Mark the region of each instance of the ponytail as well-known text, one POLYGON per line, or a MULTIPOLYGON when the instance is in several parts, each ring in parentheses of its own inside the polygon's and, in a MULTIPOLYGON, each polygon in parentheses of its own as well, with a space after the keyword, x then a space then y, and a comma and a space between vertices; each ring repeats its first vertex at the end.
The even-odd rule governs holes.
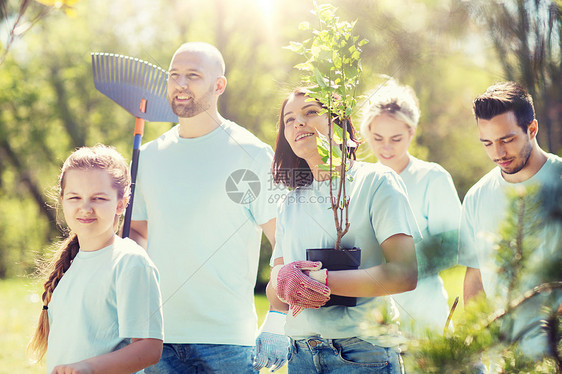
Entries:
POLYGON ((43 307, 39 317, 37 329, 27 347, 27 355, 37 361, 41 361, 47 350, 49 330, 48 306, 51 300, 52 295, 56 287, 76 256, 79 250, 78 236, 72 232, 60 245, 60 249, 58 250, 59 256, 55 255, 56 261, 53 261, 49 267, 51 270, 47 280, 44 284, 44 291, 42 295, 43 307))

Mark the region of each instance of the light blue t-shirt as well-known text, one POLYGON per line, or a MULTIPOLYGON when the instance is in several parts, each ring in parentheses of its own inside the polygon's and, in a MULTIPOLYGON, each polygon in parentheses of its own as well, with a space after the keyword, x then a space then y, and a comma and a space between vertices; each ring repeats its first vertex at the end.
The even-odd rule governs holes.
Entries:
POLYGON ((270 198, 272 149, 245 129, 230 121, 226 121, 213 131, 198 138, 180 138, 177 125, 141 148, 133 213, 133 220, 146 220, 148 224, 148 253, 160 271, 166 343, 193 343, 254 345, 257 326, 257 317, 254 304, 254 289, 257 273, 262 230, 259 225, 266 223, 276 216, 276 205, 270 198))
POLYGON ((48 307, 50 332, 48 338, 47 363, 47 374, 57 365, 72 363, 111 352, 123 345, 128 338, 146 338, 163 339, 161 297, 158 285, 158 272, 144 249, 129 239, 123 239, 116 236, 113 244, 97 251, 79 252, 55 289, 48 307))
MULTIPOLYGON (((410 162, 400 175, 406 186, 409 200, 420 231, 423 237, 422 241, 416 243, 417 258, 419 267, 424 267, 433 262, 439 263, 447 254, 439 251, 451 251, 449 258, 456 258, 457 248, 458 225, 460 218, 461 204, 451 176, 446 170, 436 163, 422 161, 410 155, 410 162), (439 258, 426 258, 425 251, 421 250, 424 245, 436 245, 430 241, 438 234, 446 233, 447 238, 455 239, 444 243, 441 250, 432 250, 428 252, 439 258)), ((448 303, 448 295, 438 274, 426 274, 420 269, 417 289, 392 296, 400 311, 401 324, 406 330, 422 333, 427 327, 436 332, 442 332, 449 312, 448 303)))
MULTIPOLYGON (((499 167, 494 168, 472 187, 468 192, 463 202, 460 227, 459 244, 459 264, 480 270, 485 294, 493 300, 497 295, 503 304, 497 307, 505 307, 505 299, 508 286, 498 280, 498 268, 495 257, 495 246, 500 238, 499 227, 506 218, 508 210, 507 190, 535 186, 542 186, 553 183, 562 183, 562 158, 552 154, 547 154, 547 161, 535 175, 522 183, 510 183, 504 180, 499 167)), ((553 254, 562 249, 562 230, 559 224, 544 222, 541 231, 533 234, 539 242, 528 265, 533 268, 553 258, 553 254)), ((524 328, 541 318, 538 308, 534 307, 532 302, 527 302, 518 312, 512 331, 512 336, 516 336, 524 328)), ((544 352, 544 336, 537 340, 530 339, 525 348, 530 354, 544 352)), ((529 274, 520 274, 524 291, 538 285, 537 280, 529 274)), ((557 298, 562 302, 562 297, 557 298)))
MULTIPOLYGON (((395 172, 383 165, 355 162, 349 172, 352 181, 346 180, 346 188, 350 198, 349 209, 350 230, 342 239, 342 243, 345 248, 361 248, 361 268, 367 268, 385 263, 385 259, 380 244, 390 237, 397 234, 407 234, 419 240, 419 232, 407 198, 403 183, 395 172)), ((332 248, 335 243, 335 227, 332 210, 330 208, 329 183, 314 181, 310 186, 297 188, 289 193, 280 208, 277 222, 276 243, 273 258, 283 257, 285 263, 306 259, 306 248, 332 248)), ((377 336, 377 325, 376 318, 371 318, 373 311, 376 315, 378 307, 386 306, 392 316, 396 317, 396 310, 387 297, 359 298, 356 307, 335 306, 304 310, 296 317, 288 315, 286 323, 286 334, 295 339, 300 339, 315 335, 328 339, 355 337, 361 337, 383 346, 395 345, 397 340, 384 336, 377 336)))

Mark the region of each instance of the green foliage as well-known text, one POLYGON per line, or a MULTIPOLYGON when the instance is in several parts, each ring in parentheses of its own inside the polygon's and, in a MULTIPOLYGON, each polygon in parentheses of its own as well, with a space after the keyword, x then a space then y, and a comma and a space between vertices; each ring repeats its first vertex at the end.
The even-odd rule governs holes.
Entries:
POLYGON ((318 100, 327 106, 329 112, 342 120, 351 116, 357 103, 357 89, 361 72, 361 47, 366 44, 367 40, 353 34, 356 21, 352 23, 340 20, 335 14, 336 8, 328 4, 319 5, 314 1, 315 8, 314 13, 319 21, 319 29, 313 29, 308 22, 303 22, 299 26, 301 30, 312 32, 313 37, 301 43, 292 42, 288 48, 306 58, 306 61, 295 66, 306 73, 305 80, 317 87, 311 89, 310 96, 318 100))
POLYGON ((427 331, 427 339, 412 340, 409 345, 406 357, 406 365, 411 372, 418 373, 449 373, 453 374, 470 373, 474 364, 478 363, 482 352, 490 347, 491 342, 497 339, 499 335, 497 322, 485 329, 483 325, 488 321, 488 316, 492 311, 490 307, 485 301, 472 304, 472 309, 463 315, 464 319, 455 325, 455 332, 444 336, 427 331))
POLYGON ((562 76, 562 5, 560 1, 544 0, 475 0, 465 4, 476 21, 481 23, 486 27, 495 52, 502 66, 504 80, 514 80, 524 85, 533 97, 536 115, 542 129, 538 134, 538 138, 544 149, 554 153, 562 151, 562 134, 557 126, 562 120, 562 111, 550 109, 562 100, 562 87, 560 83, 562 76))
POLYGON ((25 354, 25 349, 37 323, 38 317, 41 310, 40 295, 42 286, 37 282, 31 282, 27 279, 19 278, 20 279, 0 280, 0 307, 3 311, 0 314, 0 360, 1 364, 0 373, 40 374, 46 371, 45 363, 34 365, 27 361, 25 354))
MULTIPOLYGON (((130 156, 132 146, 134 118, 93 87, 90 52, 114 52, 141 58, 166 68, 173 51, 185 40, 207 40, 218 45, 224 40, 237 41, 230 47, 221 48, 229 64, 229 90, 221 99, 221 103, 228 103, 228 96, 238 96, 242 91, 251 105, 230 104, 223 112, 230 119, 237 120, 260 136, 274 132, 275 108, 264 109, 264 101, 273 102, 261 91, 268 90, 269 95, 274 94, 273 79, 264 77, 271 69, 264 63, 250 75, 238 73, 248 66, 248 61, 259 62, 254 46, 266 40, 256 41, 261 35, 242 30, 235 36, 228 28, 213 41, 209 37, 209 19, 202 19, 190 24, 184 14, 173 23, 161 21, 177 11, 177 5, 155 9, 141 8, 132 3, 100 0, 95 2, 81 2, 75 5, 76 17, 68 17, 61 12, 52 12, 21 38, 15 40, 13 47, 4 64, 0 65, 0 196, 0 278, 18 275, 32 271, 35 257, 43 253, 50 243, 61 236, 56 224, 55 213, 48 205, 53 202, 49 193, 56 180, 62 162, 75 147, 100 143, 113 145, 126 157, 130 156), (183 34, 179 31, 183 26, 205 23, 204 32, 183 34), (267 82, 261 86, 253 80, 267 82)), ((151 140, 170 128, 170 124, 149 123, 146 127, 144 142, 151 140)), ((28 12, 22 21, 29 22, 35 12, 28 12)), ((262 52, 261 62, 267 60, 270 56, 262 52)), ((247 22, 248 28, 255 26, 256 22, 247 22)), ((33 7, 46 8, 38 3, 33 7)))
MULTIPOLYGON (((344 127, 351 116, 357 104, 357 90, 361 73, 361 47, 368 42, 353 34, 355 23, 341 21, 335 14, 336 8, 328 4, 318 5, 315 0, 313 13, 317 16, 319 23, 319 29, 312 29, 309 22, 300 23, 299 29, 313 33, 313 37, 302 42, 291 42, 289 49, 306 58, 305 62, 297 64, 296 68, 306 73, 303 79, 311 85, 309 96, 324 104, 331 120, 336 117, 344 127)), ((324 162, 331 165, 333 172, 337 174, 345 156, 346 139, 346 132, 339 126, 330 126, 330 134, 328 138, 320 135, 317 141, 318 148, 324 162), (332 147, 332 142, 343 146, 344 150, 337 147, 332 147)))
POLYGON ((416 244, 416 254, 418 265, 418 280, 438 274, 441 271, 449 268, 457 264, 458 241, 458 230, 452 230, 447 232, 443 232, 435 235, 424 236, 423 240, 416 244))
MULTIPOLYGON (((543 265, 551 260, 560 264, 560 243, 548 257, 541 254, 537 235, 545 226, 545 217, 549 217, 553 209, 548 209, 554 202, 543 198, 553 192, 547 185, 548 194, 537 188, 520 188, 510 191, 509 196, 510 201, 508 218, 502 223, 496 251, 499 281, 507 285, 506 297, 494 299, 494 295, 488 295, 488 300, 484 295, 467 306, 462 317, 455 326, 455 330, 442 336, 429 333, 427 339, 413 340, 409 347, 410 354, 407 359, 414 372, 425 373, 470 373, 474 364, 478 363, 483 355, 483 362, 490 363, 500 369, 502 373, 558 373, 560 369, 561 341, 561 315, 558 309, 562 286, 559 267, 557 276, 553 278, 543 277, 543 265), (523 355, 518 346, 521 337, 532 330, 526 331, 528 327, 515 331, 513 325, 514 318, 523 311, 528 316, 544 316, 543 328, 548 331, 547 344, 554 353, 553 357, 547 356, 539 360, 523 355), (539 266, 534 266, 531 260, 542 259, 539 266), (534 281, 536 286, 529 290, 529 283, 534 281), (539 284, 545 281, 551 282, 539 284)), ((549 221, 558 227, 549 227, 551 236, 555 236, 557 231, 562 229, 562 220, 549 221)), ((562 185, 554 183, 556 194, 562 193, 562 185)))
MULTIPOLYGON (((346 17, 358 17, 356 31, 370 40, 362 49, 362 73, 360 92, 367 92, 386 81, 385 76, 391 76, 399 81, 412 87, 419 99, 421 115, 415 138, 409 150, 412 155, 421 159, 438 163, 451 173, 461 200, 468 189, 493 166, 480 144, 475 120, 472 111, 472 100, 492 83, 501 79, 501 67, 492 52, 488 47, 489 41, 478 25, 471 20, 465 6, 471 2, 457 1, 425 1, 409 0, 353 1, 337 4, 346 17)), ((367 146, 363 145, 358 148, 358 160, 377 161, 367 146)), ((360 109, 367 105, 360 103, 360 109)))
MULTIPOLYGON (((41 307, 41 302, 42 285, 37 281, 24 278, 16 278, 7 280, 0 280, 0 317, 0 374, 44 374, 46 369, 45 360, 37 364, 30 363, 25 356, 25 348, 35 328, 41 307)), ((264 294, 256 294, 255 301, 258 325, 262 324, 269 308, 269 304, 264 294)), ((275 373, 282 374, 287 374, 287 365, 275 373)), ((265 367, 260 372, 264 374, 269 372, 265 367)))
POLYGON ((312 100, 317 100, 326 107, 319 115, 328 112, 329 124, 329 132, 327 137, 318 133, 317 144, 318 151, 324 164, 319 166, 320 170, 328 172, 330 180, 339 177, 338 190, 334 193, 334 186, 330 183, 330 195, 336 230, 335 248, 340 249, 341 238, 346 234, 350 226, 347 213, 349 202, 345 189, 346 173, 349 167, 349 163, 347 159, 348 147, 358 146, 347 139, 348 129, 351 117, 357 104, 357 90, 361 73, 361 47, 368 42, 353 34, 355 23, 342 21, 335 15, 336 8, 328 4, 319 5, 314 0, 314 12, 319 22, 319 29, 313 29, 308 22, 301 23, 299 29, 313 33, 313 37, 302 42, 291 42, 289 49, 306 58, 305 62, 297 64, 296 68, 305 72, 305 81, 311 84, 308 94, 312 100), (340 122, 341 126, 333 126, 333 120, 340 122))
POLYGON ((510 202, 509 212, 511 212, 501 226, 499 231, 501 238, 498 243, 496 254, 496 262, 499 266, 498 274, 501 281, 508 285, 508 290, 507 301, 512 300, 511 292, 521 292, 521 274, 526 269, 528 260, 532 258, 533 252, 537 247, 539 243, 535 235, 539 230, 542 225, 541 220, 539 195, 538 194, 538 188, 532 188, 526 189, 522 187, 515 190, 508 191, 508 198, 510 202))
POLYGON ((0 2, 0 29, 5 26, 8 30, 8 37, 5 45, 0 44, 0 66, 4 62, 12 46, 17 39, 22 37, 26 32, 38 22, 49 14, 52 9, 61 9, 67 16, 75 16, 75 11, 74 7, 80 0, 23 0, 16 2, 12 2, 8 0, 4 0, 0 2))
POLYGON ((55 9, 61 9, 66 15, 71 16, 76 16, 75 5, 81 0, 34 0, 39 3, 55 9))
MULTIPOLYGON (((300 84, 301 74, 290 67, 302 62, 302 56, 280 48, 291 40, 309 40, 309 32, 297 29, 302 20, 316 26, 318 18, 309 12, 311 2, 295 0, 281 2, 244 0, 235 1, 167 0, 140 3, 121 0, 78 1, 74 6, 76 17, 68 17, 62 11, 31 1, 21 25, 34 25, 22 34, 17 34, 4 63, 0 65, 0 262, 0 277, 9 277, 30 271, 35 256, 60 236, 52 210, 46 206, 61 164, 75 146, 102 143, 111 145, 130 158, 134 121, 129 114, 94 89, 92 78, 90 52, 108 52, 137 57, 166 69, 173 52, 181 43, 192 39, 214 43, 223 53, 227 66, 228 88, 219 100, 219 110, 224 117, 236 121, 269 144, 274 145, 279 105, 293 87, 300 84), (48 9, 47 16, 34 23, 35 16, 48 9)), ((498 58, 483 46, 489 45, 489 37, 468 16, 464 2, 405 0, 398 2, 391 0, 332 0, 341 18, 355 20, 353 31, 369 39, 369 43, 361 47, 362 72, 357 91, 362 93, 381 83, 380 74, 390 75, 414 88, 419 97, 422 114, 415 141, 410 150, 413 155, 441 164, 450 172, 461 197, 493 164, 482 150, 471 108, 472 99, 502 75, 498 58)), ((8 0, 0 42, 5 43, 21 2, 8 0)), ((147 123, 143 142, 150 141, 171 127, 169 123, 147 123)), ((375 161, 367 146, 359 146, 357 159, 375 161)), ((361 106, 361 101, 353 112, 354 122, 361 106)), ((264 258, 260 266, 267 269, 269 259, 264 258)))

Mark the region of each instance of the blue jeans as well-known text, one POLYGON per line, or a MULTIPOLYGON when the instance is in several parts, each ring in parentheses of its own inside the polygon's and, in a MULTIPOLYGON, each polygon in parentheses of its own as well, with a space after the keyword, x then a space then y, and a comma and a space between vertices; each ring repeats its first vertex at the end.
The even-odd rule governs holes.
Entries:
POLYGON ((216 344, 164 344, 161 358, 158 364, 149 367, 145 369, 145 374, 178 374, 191 373, 197 374, 218 373, 258 373, 252 369, 252 362, 254 354, 254 346, 247 346, 216 344))
POLYGON ((292 350, 289 356, 288 373, 323 373, 346 374, 354 373, 389 374, 404 374, 404 369, 398 348, 381 347, 358 338, 332 339, 323 339, 316 336, 301 340, 292 340, 292 350))

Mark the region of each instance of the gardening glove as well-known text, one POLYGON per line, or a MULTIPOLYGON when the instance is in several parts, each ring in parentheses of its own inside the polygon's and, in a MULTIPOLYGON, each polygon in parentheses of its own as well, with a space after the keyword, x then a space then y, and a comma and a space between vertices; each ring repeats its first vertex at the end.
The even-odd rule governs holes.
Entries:
POLYGON ((261 328, 258 336, 256 340, 256 354, 253 363, 253 369, 258 370, 264 367, 268 367, 270 372, 274 372, 287 363, 290 346, 290 340, 284 333, 284 329, 286 314, 274 311, 269 311, 261 328))
MULTIPOLYGON (((278 298, 282 301, 290 305, 293 316, 297 316, 303 309, 308 308, 318 309, 329 300, 330 290, 326 283, 317 281, 306 275, 303 271, 320 271, 322 266, 321 262, 303 261, 297 261, 281 266, 273 268, 271 275, 272 285, 276 290, 278 298)), ((327 270, 326 272, 326 282, 327 280, 327 270)))
POLYGON ((303 271, 306 275, 315 280, 327 286, 328 282, 328 269, 322 268, 324 269, 308 271, 303 271))

